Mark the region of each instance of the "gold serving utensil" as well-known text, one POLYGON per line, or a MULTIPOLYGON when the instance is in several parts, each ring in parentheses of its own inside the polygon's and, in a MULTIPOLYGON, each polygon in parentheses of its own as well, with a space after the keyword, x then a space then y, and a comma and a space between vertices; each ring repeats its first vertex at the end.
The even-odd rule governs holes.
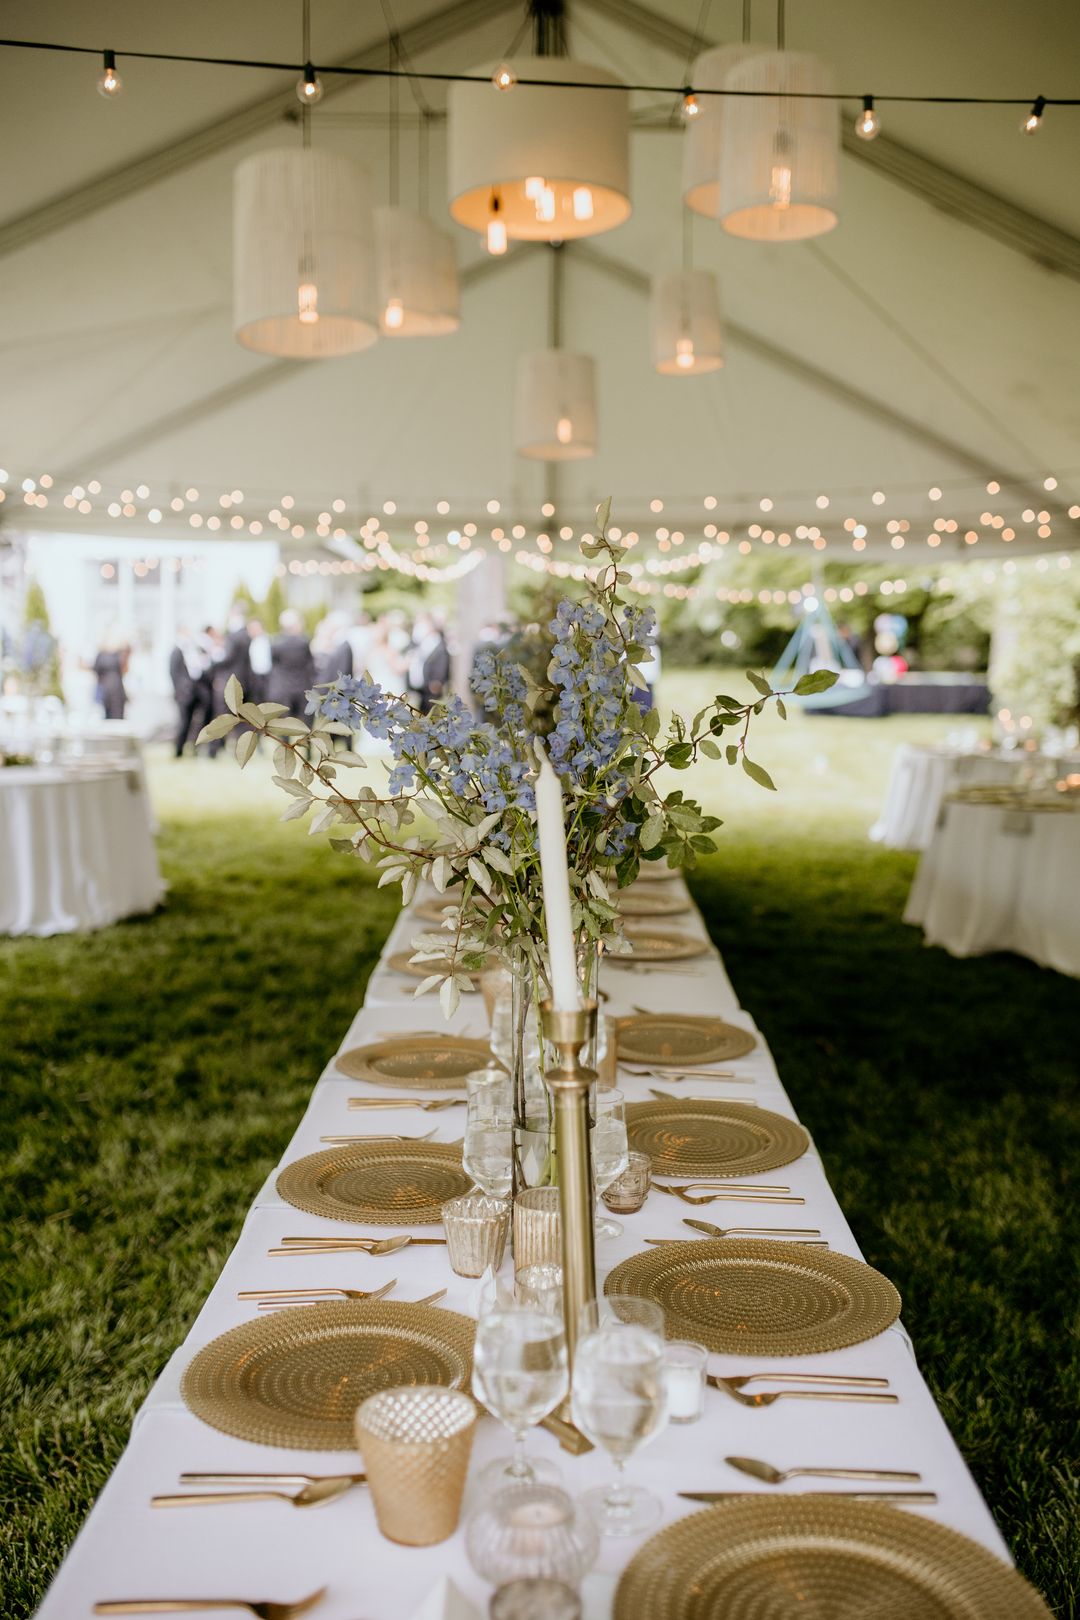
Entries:
POLYGON ((644 1077, 658 1079, 673 1083, 690 1078, 737 1080, 741 1083, 754 1083, 753 1077, 737 1076, 734 1071, 727 1070, 687 1067, 682 1065, 641 1067, 620 1063, 619 1067, 627 1073, 636 1077, 644 1077))
POLYGON ((723 1375, 723 1382, 732 1389, 739 1390, 749 1383, 757 1381, 777 1381, 849 1386, 856 1386, 864 1388, 886 1388, 889 1382, 887 1378, 876 1376, 789 1372, 785 1368, 739 1375, 723 1375))
POLYGON ((104 1615, 155 1613, 199 1612, 205 1610, 246 1609, 259 1620, 294 1620, 311 1609, 325 1596, 328 1589, 323 1587, 307 1597, 290 1603, 234 1598, 131 1599, 95 1602, 94 1613, 104 1615))
POLYGON ((396 1278, 375 1290, 367 1291, 337 1287, 317 1287, 309 1288, 248 1290, 238 1291, 237 1300, 258 1300, 261 1307, 294 1302, 314 1302, 321 1298, 340 1298, 373 1302, 382 1299, 392 1291, 397 1282, 396 1278))
POLYGON ((359 1143, 394 1142, 422 1142, 430 1140, 436 1135, 438 1126, 423 1135, 389 1134, 374 1135, 368 1134, 342 1134, 320 1135, 319 1140, 322 1144, 336 1145, 347 1145, 359 1143))
POLYGON ((720 1238, 735 1235, 749 1234, 788 1237, 821 1238, 820 1230, 811 1228, 777 1228, 743 1227, 721 1228, 713 1223, 692 1218, 683 1218, 683 1224, 711 1237, 720 1238))
POLYGON ((781 1470, 761 1460, 739 1456, 728 1456, 723 1460, 733 1468, 771 1485, 781 1485, 796 1477, 808 1477, 876 1481, 920 1482, 922 1477, 918 1472, 886 1469, 880 1470, 825 1467, 798 1467, 781 1470))
POLYGON ((323 1476, 298 1473, 274 1473, 192 1472, 188 1471, 179 1475, 179 1485, 204 1485, 217 1486, 226 1485, 268 1485, 272 1484, 300 1486, 330 1480, 344 1480, 354 1485, 366 1483, 366 1473, 323 1476))
POLYGON ((383 1239, 318 1237, 314 1238, 283 1238, 281 1246, 267 1251, 272 1256, 347 1252, 362 1253, 377 1256, 393 1253, 414 1244, 422 1245, 445 1244, 445 1238, 416 1238, 408 1234, 383 1239))
MULTIPOLYGON (((891 1393, 873 1393, 844 1389, 817 1390, 789 1389, 765 1393, 746 1394, 718 1375, 707 1374, 706 1381, 708 1385, 729 1395, 740 1404, 749 1407, 763 1407, 770 1406, 780 1399, 791 1398, 884 1404, 898 1404, 898 1397, 891 1393)), ((772 1375, 778 1379, 790 1376, 793 1380, 796 1375, 781 1374, 772 1375)))
POLYGON ((805 1198, 799 1195, 779 1195, 770 1191, 762 1192, 749 1187, 739 1188, 737 1184, 703 1195, 694 1195, 679 1187, 669 1187, 654 1181, 653 1186, 659 1191, 670 1194, 693 1206, 699 1206, 718 1201, 743 1201, 782 1204, 805 1204, 805 1198))
MULTIPOLYGON (((684 1101, 688 1102, 705 1101, 712 1099, 693 1097, 678 1097, 674 1094, 655 1088, 649 1088, 651 1096, 659 1100, 684 1101)), ((734 1101, 756 1106, 755 1099, 748 1098, 726 1098, 725 1101, 734 1101)), ((673 1077, 665 1076, 664 1078, 677 1080, 682 1077, 677 1076, 673 1077)))
POLYGON ((442 1110, 462 1104, 466 1099, 457 1097, 426 1100, 414 1098, 376 1098, 350 1097, 347 1101, 348 1110, 415 1108, 429 1112, 442 1110))
POLYGON ((418 1306, 435 1304, 444 1297, 449 1290, 445 1287, 439 1290, 418 1300, 404 1303, 410 1303, 418 1306))
MULTIPOLYGON (((828 1242, 822 1239, 796 1237, 788 1240, 802 1246, 828 1250, 829 1246, 828 1242)), ((680 1237, 666 1238, 647 1238, 643 1240, 645 1244, 654 1246, 674 1243, 695 1241, 691 1239, 684 1239, 680 1237)), ((748 1233, 755 1233, 758 1229, 751 1228, 733 1228, 731 1232, 748 1233)), ((788 1235, 781 1229, 761 1229, 771 1235, 788 1235)))
MULTIPOLYGON (((912 1506, 930 1506, 938 1504, 937 1493, 924 1491, 854 1490, 850 1491, 822 1491, 812 1493, 814 1498, 843 1498, 855 1501, 875 1501, 912 1506)), ((681 1498, 703 1503, 712 1504, 734 1499, 745 1499, 752 1493, 737 1491, 702 1491, 698 1492, 678 1492, 681 1498)), ((804 1498, 811 1493, 795 1493, 804 1498)))
POLYGON ((149 1505, 155 1508, 165 1508, 270 1501, 281 1501, 298 1508, 316 1507, 338 1499, 354 1487, 352 1479, 343 1476, 325 1478, 307 1483, 292 1495, 286 1491, 270 1489, 257 1489, 222 1492, 188 1493, 153 1496, 149 1505))

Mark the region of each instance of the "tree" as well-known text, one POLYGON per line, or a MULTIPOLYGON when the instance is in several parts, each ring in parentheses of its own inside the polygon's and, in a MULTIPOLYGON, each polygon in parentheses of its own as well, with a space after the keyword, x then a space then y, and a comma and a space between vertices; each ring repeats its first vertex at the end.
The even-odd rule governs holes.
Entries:
POLYGON ((63 701, 59 648, 51 629, 47 603, 43 589, 37 580, 32 579, 28 586, 24 602, 23 614, 24 636, 19 658, 24 684, 30 694, 38 696, 54 696, 63 701))

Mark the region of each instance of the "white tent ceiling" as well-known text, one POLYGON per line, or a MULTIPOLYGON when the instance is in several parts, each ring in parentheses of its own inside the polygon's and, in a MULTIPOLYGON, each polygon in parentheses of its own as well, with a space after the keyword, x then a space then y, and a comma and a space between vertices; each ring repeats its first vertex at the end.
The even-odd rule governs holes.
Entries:
MULTIPOLYGON (((297 60, 301 0, 190 0, 183 6, 119 0, 79 0, 6 0, 2 26, 7 37, 115 47, 127 89, 114 104, 95 95, 92 57, 0 49, 3 133, 0 165, 0 462, 18 475, 149 484, 156 492, 242 489, 253 512, 289 491, 309 514, 341 495, 354 522, 392 497, 409 516, 431 516, 440 497, 476 516, 490 497, 536 529, 546 472, 514 455, 510 409, 517 352, 546 343, 552 251, 520 247, 492 262, 468 233, 452 228, 466 275, 462 330, 450 338, 387 342, 352 358, 312 364, 269 361, 238 348, 231 333, 231 173, 248 152, 297 140, 292 73, 122 60, 125 48, 297 60)), ((839 545, 841 512, 864 519, 880 543, 888 516, 907 515, 920 530, 938 512, 974 524, 987 506, 1013 520, 1031 503, 1051 509, 1054 546, 1073 543, 1068 504, 1080 498, 1080 405, 1075 384, 1080 315, 1080 109, 1050 109, 1036 138, 1019 136, 1017 109, 880 105, 885 133, 870 146, 846 139, 839 229, 815 243, 773 246, 728 239, 712 221, 694 220, 694 262, 719 272, 728 327, 726 368, 705 378, 659 378, 649 369, 647 278, 680 263, 681 128, 663 97, 637 95, 632 150, 633 216, 623 228, 563 251, 563 343, 598 357, 601 446, 595 459, 558 470, 558 516, 577 523, 610 491, 625 524, 648 522, 650 497, 664 498, 666 519, 701 526, 703 495, 718 497, 717 521, 745 525, 771 495, 774 525, 820 522, 839 545), (995 505, 984 484, 1011 479, 995 505), (813 505, 819 491, 832 497, 825 517, 813 505)), ((844 91, 1075 95, 1080 25, 1072 0, 867 5, 865 0, 808 0, 788 9, 787 44, 828 58, 844 91)), ((700 0, 570 0, 571 51, 637 82, 683 83, 700 0)), ((518 0, 394 0, 393 15, 417 69, 462 70, 503 56, 522 19, 518 0)), ((333 79, 313 119, 314 141, 362 158, 385 193, 388 165, 386 82, 333 79)), ((372 0, 313 0, 313 54, 318 62, 387 62, 384 10, 372 0)), ((415 200, 418 138, 411 93, 400 89, 402 201, 415 200)), ((712 43, 738 38, 742 6, 712 0, 705 33, 712 43)), ((431 211, 444 220, 444 125, 432 123, 431 211)), ((6 521, 55 527, 55 512, 24 509, 9 491, 6 521)), ((758 0, 754 37, 772 43, 773 9, 758 0)), ((439 112, 445 87, 428 82, 423 93, 439 112)))

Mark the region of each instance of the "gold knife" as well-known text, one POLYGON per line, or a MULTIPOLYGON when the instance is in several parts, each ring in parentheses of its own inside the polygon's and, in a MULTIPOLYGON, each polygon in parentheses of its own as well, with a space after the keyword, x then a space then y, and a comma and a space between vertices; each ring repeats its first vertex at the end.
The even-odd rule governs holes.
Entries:
MULTIPOLYGON (((922 1491, 859 1490, 848 1491, 827 1490, 821 1491, 789 1493, 788 1499, 796 1498, 803 1501, 810 1497, 841 1498, 857 1501, 871 1500, 906 1504, 910 1506, 929 1506, 937 1504, 938 1498, 936 1492, 922 1491)), ((757 1497, 769 1493, 738 1491, 677 1492, 680 1498, 702 1503, 712 1504, 732 1500, 745 1500, 749 1497, 757 1497)))

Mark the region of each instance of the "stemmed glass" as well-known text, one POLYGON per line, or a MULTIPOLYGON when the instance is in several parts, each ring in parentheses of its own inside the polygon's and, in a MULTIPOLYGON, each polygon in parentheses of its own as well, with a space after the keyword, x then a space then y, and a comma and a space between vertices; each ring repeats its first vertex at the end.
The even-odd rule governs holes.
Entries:
POLYGON ((526 1431, 551 1413, 565 1398, 568 1387, 568 1361, 562 1317, 533 1306, 505 1305, 489 1311, 478 1321, 474 1349, 472 1389, 484 1406, 510 1429, 515 1439, 514 1455, 496 1460, 480 1476, 485 1489, 516 1483, 559 1482, 560 1472, 554 1465, 542 1460, 530 1461, 525 1454, 526 1431))
POLYGON ((603 1191, 626 1170, 629 1160, 624 1098, 620 1091, 612 1089, 595 1093, 595 1120, 590 1133, 591 1156, 596 1207, 595 1230, 597 1236, 607 1238, 618 1237, 624 1230, 621 1223, 608 1217, 603 1211, 601 1199, 603 1191))
POLYGON ((613 1483, 585 1493, 582 1500, 604 1535, 633 1536, 651 1527, 661 1515, 661 1502, 650 1491, 625 1483, 624 1470, 631 1455, 662 1428, 667 1418, 663 1311, 652 1301, 626 1296, 615 1296, 588 1303, 582 1313, 581 1332, 576 1348, 572 1384, 572 1417, 579 1429, 613 1458, 617 1473, 613 1483))
POLYGON ((467 1115, 463 1148, 463 1167, 482 1191, 493 1197, 504 1198, 511 1192, 513 1132, 512 1107, 508 1075, 502 1069, 488 1068, 467 1076, 467 1115))

